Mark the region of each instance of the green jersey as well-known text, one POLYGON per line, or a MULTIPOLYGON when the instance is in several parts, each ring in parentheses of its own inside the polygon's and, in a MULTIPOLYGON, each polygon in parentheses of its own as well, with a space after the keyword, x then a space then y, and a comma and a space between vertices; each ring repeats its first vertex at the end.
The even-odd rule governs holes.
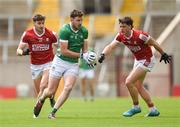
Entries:
MULTIPOLYGON (((75 52, 80 53, 81 48, 82 49, 84 42, 88 37, 88 31, 85 27, 81 26, 79 30, 75 31, 72 28, 70 24, 65 24, 62 28, 59 33, 59 42, 64 42, 68 43, 68 49, 71 51, 75 52)), ((63 60, 73 63, 78 63, 78 58, 69 57, 69 56, 62 55, 60 49, 60 44, 57 50, 58 52, 56 53, 58 57, 62 59, 63 60)))

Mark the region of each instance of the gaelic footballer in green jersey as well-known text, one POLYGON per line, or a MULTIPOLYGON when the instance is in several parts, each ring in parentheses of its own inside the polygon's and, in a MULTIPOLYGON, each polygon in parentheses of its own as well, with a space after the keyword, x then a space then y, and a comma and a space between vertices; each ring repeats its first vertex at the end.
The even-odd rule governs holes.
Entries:
POLYGON ((58 98, 56 103, 53 108, 51 113, 49 114, 48 118, 53 119, 55 118, 55 114, 58 109, 62 106, 69 96, 72 89, 75 84, 78 74, 79 67, 78 66, 78 59, 80 56, 85 59, 88 63, 90 63, 95 60, 92 56, 88 56, 87 48, 88 44, 87 45, 88 32, 86 28, 82 26, 83 12, 78 10, 73 10, 70 15, 70 23, 63 26, 59 34, 59 47, 57 51, 58 51, 55 57, 54 58, 50 72, 48 84, 48 88, 45 89, 42 95, 38 101, 37 102, 34 108, 34 114, 37 118, 41 110, 43 104, 46 98, 51 96, 57 89, 59 84, 60 79, 63 77, 64 79, 64 86, 63 90, 61 94, 58 98), (79 52, 82 51, 82 54, 79 52))
MULTIPOLYGON (((68 45, 68 49, 71 51, 78 53, 80 53, 80 52, 83 47, 85 41, 87 40, 88 36, 88 32, 86 28, 82 26, 78 29, 80 30, 74 30, 71 23, 69 24, 65 24, 61 30, 59 34, 59 42, 67 43, 68 45)), ((67 55, 63 55, 60 49, 60 52, 56 55, 63 60, 73 63, 77 63, 78 61, 78 57, 72 57, 67 55)))

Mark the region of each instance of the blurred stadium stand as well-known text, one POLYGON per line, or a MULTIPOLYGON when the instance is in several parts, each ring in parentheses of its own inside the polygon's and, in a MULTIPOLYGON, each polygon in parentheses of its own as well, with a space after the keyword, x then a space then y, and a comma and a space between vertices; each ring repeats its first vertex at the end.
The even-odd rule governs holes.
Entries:
MULTIPOLYGON (((34 8, 33 14, 37 14, 38 13, 45 15, 47 17, 46 20, 46 27, 54 31, 58 32, 60 25, 59 27, 60 21, 59 17, 60 15, 60 2, 57 0, 51 0, 53 1, 45 0, 39 0, 37 4, 35 10, 34 8)), ((28 28, 32 27, 32 22, 30 22, 28 28)))
MULTIPOLYGON (((0 0, 0 72, 0 86, 9 85, 15 86, 22 83, 32 84, 29 66, 29 61, 28 57, 16 57, 16 48, 19 43, 20 37, 24 30, 32 26, 31 19, 32 15, 36 13, 42 13, 47 17, 46 26, 56 32, 58 32, 62 25, 69 22, 69 12, 75 8, 85 11, 84 24, 89 30, 89 34, 90 46, 94 46, 98 54, 100 53, 106 44, 112 40, 118 31, 118 18, 125 16, 129 16, 133 17, 135 23, 134 24, 135 28, 144 30, 157 39, 169 24, 180 11, 180 0, 0 0)), ((166 39, 162 41, 162 45, 166 50, 168 52, 173 55, 174 59, 173 68, 163 64, 157 64, 153 72, 149 74, 145 82, 153 96, 168 96, 172 94, 171 91, 174 85, 178 86, 180 83, 179 73, 176 66, 179 62, 178 58, 180 54, 176 49, 180 46, 178 42, 179 40, 179 26, 179 20, 178 22, 172 31, 168 34, 166 39), (164 81, 161 85, 157 85, 159 81, 164 81), (171 46, 171 51, 167 48, 171 46), (162 69, 159 65, 164 66, 162 69), (163 88, 161 92, 158 91, 163 88)), ((123 80, 126 76, 132 67, 132 54, 126 49, 122 48, 115 51, 102 66, 97 66, 97 74, 96 80, 97 86, 101 85, 102 81, 104 81, 104 88, 110 88, 107 92, 102 94, 108 96, 116 96, 114 95, 124 96, 128 95, 127 90, 123 85, 123 80), (115 68, 114 68, 116 64, 118 66, 115 68), (105 70, 108 73, 104 73, 105 70)), ((78 95, 77 91, 73 91, 73 95, 78 95)), ((75 90, 80 89, 76 85, 75 90)), ((98 89, 103 90, 103 86, 98 89)))

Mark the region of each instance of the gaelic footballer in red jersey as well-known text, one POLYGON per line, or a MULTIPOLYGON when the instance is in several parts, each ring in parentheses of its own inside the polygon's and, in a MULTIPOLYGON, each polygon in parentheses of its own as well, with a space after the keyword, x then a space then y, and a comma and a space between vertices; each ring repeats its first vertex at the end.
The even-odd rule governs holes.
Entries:
POLYGON ((149 45, 145 45, 151 37, 149 35, 142 31, 136 30, 131 30, 130 37, 128 38, 123 34, 120 32, 115 39, 116 40, 119 42, 121 42, 129 48, 137 60, 148 59, 150 59, 153 55, 152 56, 152 51, 149 45))
MULTIPOLYGON (((53 46, 51 45, 55 44, 56 46, 57 38, 56 33, 46 28, 44 24, 45 24, 45 16, 44 16, 40 14, 37 14, 32 17, 34 27, 24 32, 21 38, 19 45, 17 49, 17 55, 20 56, 26 55, 30 55, 31 62, 31 66, 32 78, 34 82, 35 88, 39 98, 41 95, 43 91, 47 86, 49 73, 50 66, 54 56, 53 51, 53 46)), ((53 98, 52 100, 51 98, 51 104, 53 107, 54 102, 53 98)))
POLYGON ((44 64, 53 60, 54 55, 53 52, 52 43, 56 43, 57 41, 57 37, 56 39, 55 33, 50 30, 46 28, 42 29, 42 34, 38 34, 35 29, 35 27, 34 27, 31 29, 26 31, 22 36, 20 43, 28 44, 29 50, 31 54, 30 53, 31 60, 31 64, 39 65, 44 64))
POLYGON ((150 110, 150 112, 145 116, 159 116, 160 113, 154 105, 149 94, 142 85, 147 72, 151 71, 155 63, 155 58, 152 52, 151 47, 152 45, 161 55, 160 63, 163 59, 165 63, 169 63, 171 58, 170 57, 167 53, 165 53, 158 43, 149 35, 146 33, 142 31, 133 29, 133 20, 129 17, 124 17, 123 19, 119 19, 120 32, 119 30, 119 32, 111 43, 106 46, 102 52, 98 60, 100 64, 101 63, 102 63, 107 55, 111 53, 111 51, 115 48, 117 44, 122 43, 130 49, 134 56, 135 57, 134 66, 131 72, 126 79, 125 82, 126 87, 127 87, 132 99, 133 104, 133 108, 132 108, 122 114, 124 115, 122 116, 129 117, 141 112, 141 109, 139 105, 138 92, 140 95, 146 103, 150 110))

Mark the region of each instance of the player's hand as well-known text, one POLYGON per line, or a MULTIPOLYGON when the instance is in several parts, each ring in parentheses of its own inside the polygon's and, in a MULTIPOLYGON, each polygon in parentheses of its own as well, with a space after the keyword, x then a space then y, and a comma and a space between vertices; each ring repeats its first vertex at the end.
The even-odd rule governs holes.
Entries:
POLYGON ((102 63, 103 62, 105 58, 105 54, 103 53, 101 53, 99 58, 98 61, 100 63, 102 63))
POLYGON ((92 52, 85 52, 87 53, 82 53, 81 57, 89 64, 95 63, 94 62, 96 59, 96 54, 92 52))
POLYGON ((161 55, 160 62, 163 60, 164 60, 165 64, 169 63, 171 60, 171 56, 170 56, 166 53, 164 53, 161 55))
POLYGON ((81 53, 81 58, 83 58, 89 65, 90 61, 88 59, 88 52, 84 52, 86 53, 81 53))
POLYGON ((29 55, 30 51, 29 49, 24 49, 22 55, 29 55))

